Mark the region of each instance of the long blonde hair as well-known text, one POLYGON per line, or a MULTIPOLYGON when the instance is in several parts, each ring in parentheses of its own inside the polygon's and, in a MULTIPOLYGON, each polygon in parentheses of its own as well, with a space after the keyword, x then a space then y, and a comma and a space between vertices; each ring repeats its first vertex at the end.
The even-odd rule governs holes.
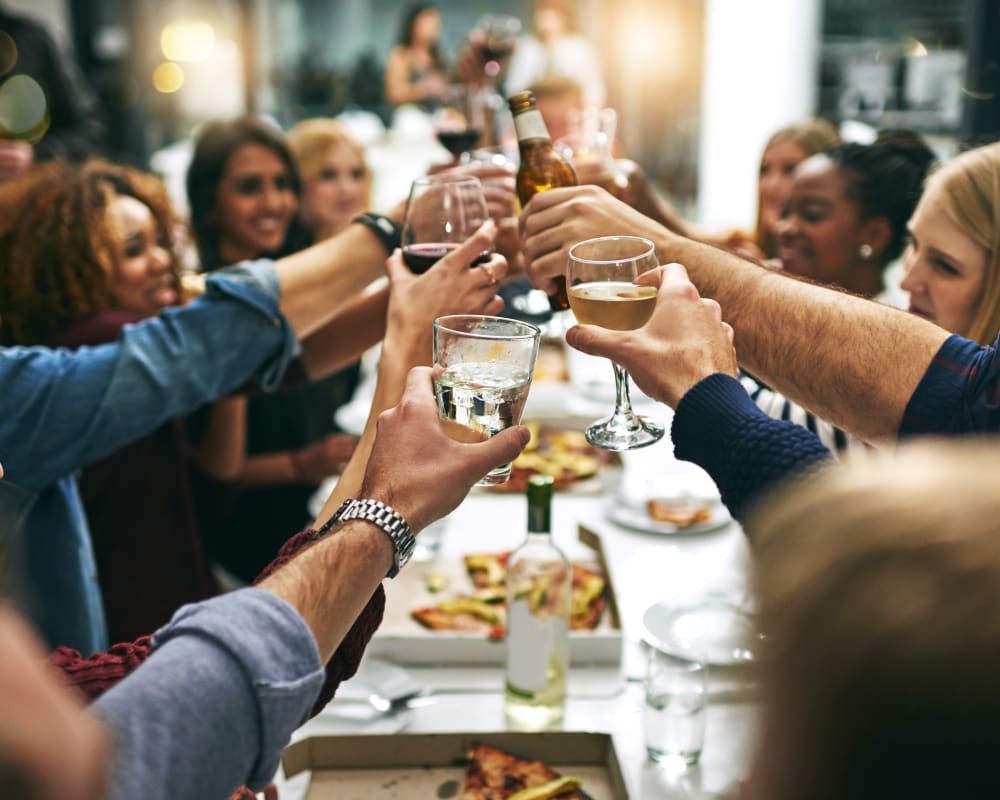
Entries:
MULTIPOLYGON (((761 166, 768 150, 780 142, 788 140, 794 142, 805 151, 807 158, 839 144, 841 140, 836 128, 829 122, 821 118, 817 118, 786 126, 776 131, 771 135, 761 153, 761 166)), ((777 238, 774 232, 764 232, 760 205, 759 202, 755 230, 755 240, 766 257, 774 257, 777 253, 777 238)))
POLYGON ((1000 448, 996 442, 924 442, 901 447, 888 464, 885 455, 830 468, 817 479, 792 486, 768 498, 746 525, 756 549, 754 564, 761 628, 767 636, 762 652, 765 697, 764 730, 749 797, 779 800, 897 797, 918 798, 999 796, 1000 778, 993 765, 1000 714, 1000 524, 1000 496, 994 479, 1000 469, 1000 448))
POLYGON ((970 150, 958 156, 935 172, 928 181, 928 188, 933 186, 943 210, 949 218, 967 236, 987 252, 987 266, 981 299, 969 328, 961 334, 982 344, 991 344, 1000 330, 1000 142, 970 150))

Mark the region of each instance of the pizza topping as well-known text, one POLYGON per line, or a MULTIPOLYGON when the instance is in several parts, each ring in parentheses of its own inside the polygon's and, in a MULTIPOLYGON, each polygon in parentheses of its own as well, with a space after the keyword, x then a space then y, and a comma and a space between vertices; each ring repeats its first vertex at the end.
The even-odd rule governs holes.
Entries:
POLYGON ((665 522, 673 524, 680 528, 687 527, 695 524, 708 522, 711 517, 711 508, 707 506, 700 506, 688 504, 671 503, 655 498, 649 500, 647 504, 647 511, 652 519, 659 522, 665 522))
POLYGON ((541 785, 520 790, 509 796, 508 800, 546 800, 557 797, 571 791, 580 789, 581 784, 578 778, 568 776, 564 776, 541 785))

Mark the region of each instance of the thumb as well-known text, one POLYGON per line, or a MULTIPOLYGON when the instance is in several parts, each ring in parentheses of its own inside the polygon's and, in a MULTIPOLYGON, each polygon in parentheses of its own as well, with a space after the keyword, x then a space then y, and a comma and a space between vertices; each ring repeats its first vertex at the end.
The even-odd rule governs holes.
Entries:
POLYGON ((401 248, 396 248, 386 261, 386 271, 391 283, 395 284, 408 278, 414 274, 404 264, 401 248))
POLYGON ((440 263, 447 264, 454 270, 467 269, 482 253, 492 251, 496 233, 496 223, 489 217, 474 233, 453 251, 443 258, 440 263))
POLYGON ((517 457, 528 443, 530 439, 530 430, 526 427, 521 425, 505 429, 484 442, 466 446, 470 455, 474 455, 469 469, 474 469, 477 479, 495 467, 509 463, 517 457))
POLYGON ((611 331, 592 325, 576 325, 568 330, 566 334, 566 341, 571 347, 589 355, 607 358, 613 358, 613 354, 620 350, 620 343, 627 333, 620 331, 611 331))

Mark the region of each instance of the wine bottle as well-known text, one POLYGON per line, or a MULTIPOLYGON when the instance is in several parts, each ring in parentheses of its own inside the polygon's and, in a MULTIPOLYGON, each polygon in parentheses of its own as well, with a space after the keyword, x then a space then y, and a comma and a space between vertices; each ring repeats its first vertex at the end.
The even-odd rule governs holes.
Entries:
MULTIPOLYGON (((544 120, 538 108, 534 95, 530 91, 519 93, 509 98, 508 103, 513 116, 520 152, 520 164, 516 178, 516 192, 522 208, 536 193, 553 188, 579 185, 573 165, 560 155, 554 148, 544 120)), ((556 285, 556 292, 549 297, 550 307, 555 311, 569 309, 565 276, 559 275, 552 278, 556 285)))
POLYGON ((552 476, 536 475, 530 477, 527 490, 528 508, 528 530, 524 543, 508 559, 506 582, 507 610, 505 711, 508 727, 518 730, 541 730, 553 727, 562 721, 565 707, 569 624, 571 608, 571 566, 565 555, 552 541, 550 524, 553 481, 552 476))

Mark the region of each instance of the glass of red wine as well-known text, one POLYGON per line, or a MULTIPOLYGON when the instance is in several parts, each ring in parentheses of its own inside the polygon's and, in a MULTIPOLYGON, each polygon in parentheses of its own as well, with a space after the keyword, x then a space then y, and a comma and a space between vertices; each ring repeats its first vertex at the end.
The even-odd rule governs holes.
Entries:
MULTIPOLYGON (((412 272, 422 275, 441 258, 456 248, 473 234, 488 218, 487 206, 482 186, 478 178, 442 175, 421 177, 413 181, 407 203, 402 230, 402 248, 404 261, 412 272)), ((487 260, 490 254, 486 252, 480 257, 487 260)), ((477 259, 469 266, 475 266, 481 259, 477 259)))
POLYGON ((479 48, 483 63, 486 77, 490 83, 495 83, 513 50, 521 30, 521 21, 513 16, 497 14, 488 14, 480 17, 476 25, 481 34, 479 38, 479 48))
POLYGON ((455 159, 462 163, 468 163, 471 151, 475 149, 483 133, 484 121, 484 111, 478 95, 460 84, 451 85, 433 116, 433 124, 438 141, 455 159))

